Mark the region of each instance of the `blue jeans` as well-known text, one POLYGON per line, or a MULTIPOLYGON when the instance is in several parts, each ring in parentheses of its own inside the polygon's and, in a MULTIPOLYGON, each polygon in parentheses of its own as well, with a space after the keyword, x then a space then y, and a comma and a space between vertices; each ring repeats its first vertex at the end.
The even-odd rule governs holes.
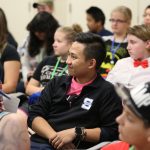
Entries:
POLYGON ((31 140, 31 145, 30 150, 54 150, 54 148, 49 144, 45 144, 33 142, 31 140))

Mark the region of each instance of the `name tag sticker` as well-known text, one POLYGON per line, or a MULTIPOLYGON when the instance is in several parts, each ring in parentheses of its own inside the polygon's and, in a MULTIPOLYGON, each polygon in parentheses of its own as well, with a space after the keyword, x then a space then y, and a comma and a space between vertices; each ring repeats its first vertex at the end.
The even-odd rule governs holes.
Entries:
POLYGON ((81 108, 86 109, 84 110, 89 110, 91 108, 93 101, 93 99, 87 98, 85 98, 82 105, 81 104, 81 108))

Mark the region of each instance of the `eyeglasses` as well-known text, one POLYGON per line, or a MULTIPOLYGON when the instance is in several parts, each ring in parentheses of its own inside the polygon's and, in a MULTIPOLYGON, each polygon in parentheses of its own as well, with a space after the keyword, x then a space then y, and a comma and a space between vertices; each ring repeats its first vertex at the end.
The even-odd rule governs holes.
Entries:
POLYGON ((112 23, 126 23, 127 21, 126 20, 116 19, 110 19, 108 20, 112 23))
POLYGON ((150 17, 150 14, 144 14, 143 17, 148 17, 146 16, 150 17))

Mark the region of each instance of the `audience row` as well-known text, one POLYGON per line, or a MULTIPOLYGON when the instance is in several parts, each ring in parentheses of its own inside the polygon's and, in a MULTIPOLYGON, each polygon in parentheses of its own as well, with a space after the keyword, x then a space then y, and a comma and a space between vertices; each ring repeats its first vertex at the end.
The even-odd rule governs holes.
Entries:
MULTIPOLYGON (((32 5, 39 11, 26 27, 29 32, 23 44, 16 49, 16 44, 14 39, 14 46, 9 38, 12 34, 8 31, 6 18, 2 9, 0 9, 0 51, 1 55, 0 74, 0 79, 2 83, 1 95, 6 96, 2 91, 8 94, 23 90, 23 101, 20 96, 21 103, 16 113, 12 114, 5 109, 2 96, 0 98, 0 127, 6 129, 3 133, 0 128, 0 138, 7 143, 4 136, 20 135, 20 139, 14 148, 36 150, 45 149, 49 150, 60 149, 86 149, 101 142, 118 140, 118 135, 123 142, 113 143, 101 149, 105 150, 118 147, 121 150, 122 145, 127 148, 123 150, 132 149, 139 150, 141 149, 146 150, 150 149, 150 129, 149 125, 150 99, 149 92, 150 82, 149 77, 150 69, 150 5, 144 11, 144 24, 131 26, 132 16, 131 10, 125 6, 119 6, 112 10, 109 21, 110 21, 112 32, 105 29, 105 16, 103 12, 100 8, 93 6, 86 10, 88 31, 85 34, 79 24, 75 24, 71 27, 64 26, 60 27, 59 22, 52 16, 53 8, 53 4, 52 0, 39 0, 32 5), (30 138, 31 144, 29 138, 27 132, 27 125, 35 132, 30 138), (10 132, 13 119, 16 127, 14 132, 10 132), (127 135, 131 131, 131 138, 127 135), (119 134, 118 131, 118 123, 119 125, 119 134)), ((9 145, 3 144, 2 148, 11 146, 11 142, 9 145)))

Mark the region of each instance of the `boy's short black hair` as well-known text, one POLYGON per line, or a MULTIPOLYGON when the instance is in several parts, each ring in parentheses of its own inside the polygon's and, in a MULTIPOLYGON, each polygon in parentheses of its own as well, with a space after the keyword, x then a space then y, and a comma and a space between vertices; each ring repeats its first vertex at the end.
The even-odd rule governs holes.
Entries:
POLYGON ((146 8, 146 9, 150 9, 150 5, 149 4, 146 8))
POLYGON ((101 22, 103 26, 105 23, 105 16, 103 12, 100 8, 93 6, 91 7, 90 8, 86 10, 86 13, 92 16, 96 22, 101 22))

